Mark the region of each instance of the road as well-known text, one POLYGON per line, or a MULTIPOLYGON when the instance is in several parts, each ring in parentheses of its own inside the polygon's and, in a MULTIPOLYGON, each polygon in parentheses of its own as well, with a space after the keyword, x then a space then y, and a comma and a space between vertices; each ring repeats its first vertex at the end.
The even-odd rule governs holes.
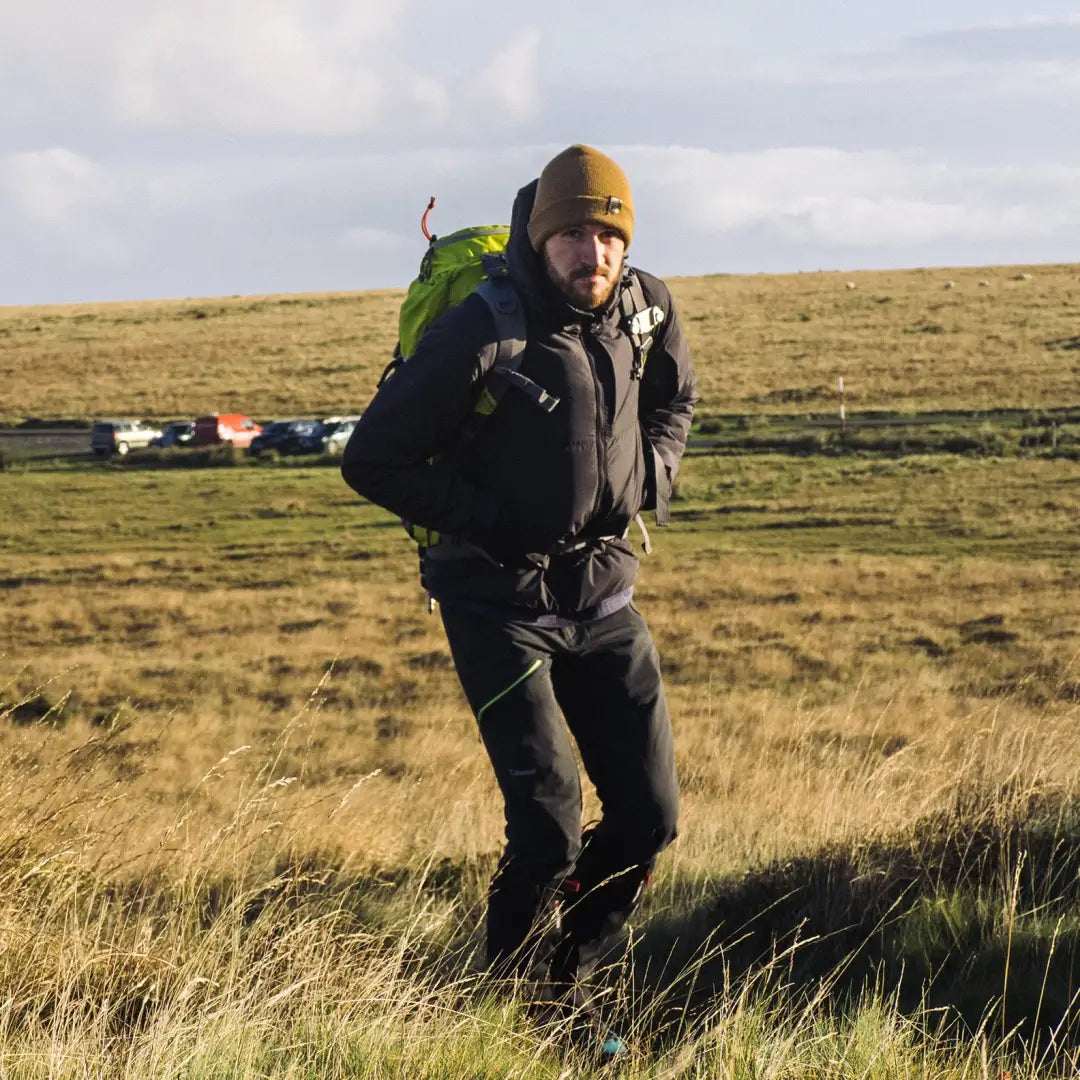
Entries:
POLYGON ((25 457, 90 456, 89 442, 90 434, 88 429, 43 428, 39 429, 0 430, 0 454, 9 453, 14 456, 25 457))
MULTIPOLYGON (((1019 427, 1031 424, 1035 413, 1027 409, 1004 408, 980 411, 947 410, 908 414, 885 412, 856 413, 847 417, 846 429, 853 433, 866 428, 905 428, 934 425, 964 428, 990 425, 994 427, 1019 427)), ((709 419, 704 432, 691 437, 689 449, 706 450, 723 445, 740 430, 740 422, 752 421, 757 428, 788 434, 841 428, 839 416, 816 414, 747 414, 743 416, 733 414, 709 419)), ((88 428, 59 428, 0 428, 0 453, 23 458, 57 457, 78 458, 91 457, 88 428)), ((1041 412, 1042 423, 1080 425, 1080 407, 1074 405, 1041 412)))

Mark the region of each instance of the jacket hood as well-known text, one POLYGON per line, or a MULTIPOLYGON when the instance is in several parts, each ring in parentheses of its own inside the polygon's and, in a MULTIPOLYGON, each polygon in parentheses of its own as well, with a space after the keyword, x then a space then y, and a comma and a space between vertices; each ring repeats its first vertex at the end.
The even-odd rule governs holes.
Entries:
POLYGON ((608 301, 599 311, 589 311, 577 308, 570 304, 549 278, 541 256, 532 247, 527 230, 540 180, 535 179, 519 190, 515 198, 511 215, 510 234, 506 250, 506 256, 511 279, 522 297, 527 308, 556 323, 564 324, 586 321, 599 317, 606 317, 617 310, 621 285, 616 287, 608 301))

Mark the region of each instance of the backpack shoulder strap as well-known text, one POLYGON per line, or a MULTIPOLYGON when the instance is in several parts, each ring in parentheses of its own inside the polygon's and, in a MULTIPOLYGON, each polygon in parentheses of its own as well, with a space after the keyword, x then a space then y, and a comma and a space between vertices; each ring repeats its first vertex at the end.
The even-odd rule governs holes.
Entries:
POLYGON ((491 311, 495 323, 497 344, 493 367, 515 370, 519 365, 526 343, 526 328, 524 311, 516 290, 511 280, 505 257, 500 254, 486 254, 481 259, 487 277, 477 287, 475 291, 485 302, 491 311))
POLYGON ((627 266, 623 276, 620 303, 624 329, 633 343, 634 355, 631 371, 631 379, 641 379, 649 351, 653 343, 653 331, 664 320, 664 310, 648 303, 640 279, 631 266, 627 266))
POLYGON ((490 415, 511 385, 526 394, 537 406, 550 413, 559 403, 559 398, 551 394, 520 372, 519 368, 526 344, 527 332, 524 310, 517 292, 510 278, 505 258, 501 255, 484 255, 483 262, 487 277, 474 291, 488 304, 494 320, 496 333, 495 356, 474 408, 474 413, 484 416, 490 415))

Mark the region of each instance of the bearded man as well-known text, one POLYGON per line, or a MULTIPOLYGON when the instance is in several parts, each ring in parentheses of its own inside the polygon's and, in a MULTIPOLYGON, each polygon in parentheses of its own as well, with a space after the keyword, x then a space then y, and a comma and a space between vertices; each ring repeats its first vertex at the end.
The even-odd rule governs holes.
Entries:
POLYGON ((474 294, 433 322, 402 369, 383 385, 357 425, 343 456, 342 476, 354 490, 440 538, 423 555, 422 580, 440 609, 453 660, 504 797, 506 846, 490 887, 486 926, 488 962, 497 973, 546 987, 547 996, 566 1005, 602 1056, 620 1052, 621 1041, 596 1024, 589 1006, 589 978, 638 901, 658 855, 676 836, 678 801, 671 726, 655 643, 632 598, 638 564, 629 528, 645 509, 667 525, 669 499, 697 397, 693 366, 671 293, 659 279, 626 264, 634 229, 634 206, 628 178, 610 156, 576 144, 559 153, 515 199, 506 256, 510 281, 524 310, 526 333, 518 371, 559 405, 540 410, 531 396, 510 390, 468 440, 459 437, 495 360, 498 330, 490 306, 474 294), (582 793, 571 738, 603 808, 601 821, 582 832, 582 793))

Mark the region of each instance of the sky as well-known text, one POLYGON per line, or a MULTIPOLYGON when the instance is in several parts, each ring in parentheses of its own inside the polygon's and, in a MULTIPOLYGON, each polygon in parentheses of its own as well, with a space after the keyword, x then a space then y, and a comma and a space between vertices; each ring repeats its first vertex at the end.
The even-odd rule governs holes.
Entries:
POLYGON ((0 0, 0 305, 365 289, 405 285, 415 274, 425 246, 418 220, 432 193, 434 231, 508 220, 514 194, 559 150, 578 141, 600 148, 620 162, 631 180, 637 213, 630 261, 661 276, 1075 261, 1080 239, 1080 0, 875 0, 626 0, 622 2, 443 0, 103 0, 84 6, 65 0, 0 0))

